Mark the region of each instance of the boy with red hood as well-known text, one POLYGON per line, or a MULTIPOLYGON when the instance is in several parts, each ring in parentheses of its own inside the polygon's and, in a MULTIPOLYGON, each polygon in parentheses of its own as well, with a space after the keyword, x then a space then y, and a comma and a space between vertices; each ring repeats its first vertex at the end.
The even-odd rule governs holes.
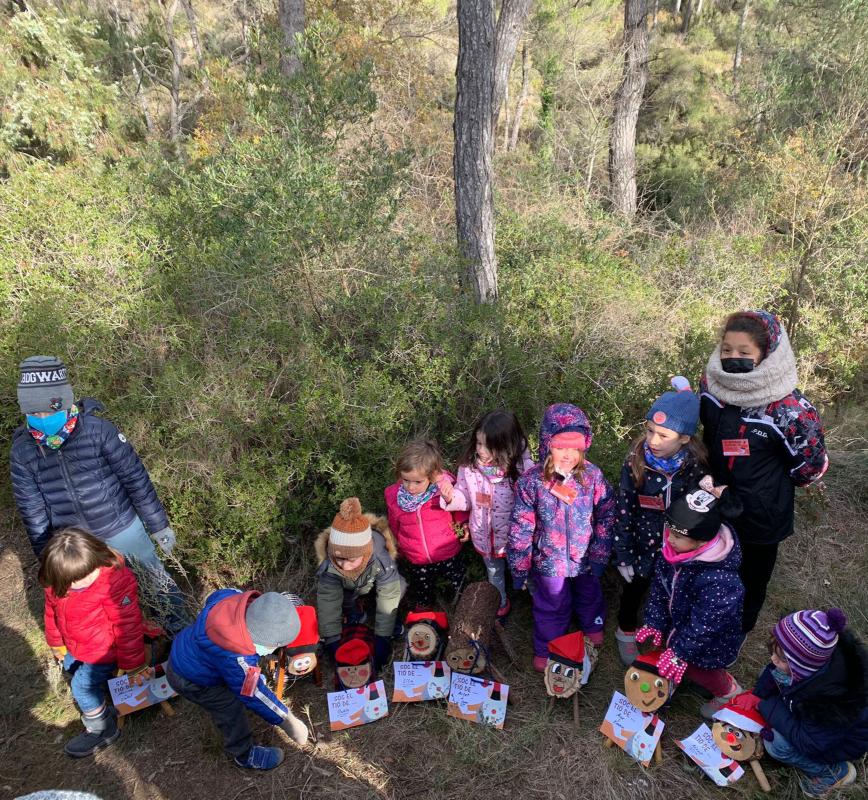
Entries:
POLYGON ((281 727, 301 746, 307 741, 308 729, 268 688, 259 671, 259 658, 292 643, 302 630, 294 602, 280 593, 241 592, 237 589, 220 589, 210 595, 195 622, 175 637, 166 671, 168 681, 178 694, 206 709, 223 735, 225 748, 240 768, 268 770, 277 766, 285 759, 281 748, 253 745, 244 706, 248 707, 268 722, 281 727))

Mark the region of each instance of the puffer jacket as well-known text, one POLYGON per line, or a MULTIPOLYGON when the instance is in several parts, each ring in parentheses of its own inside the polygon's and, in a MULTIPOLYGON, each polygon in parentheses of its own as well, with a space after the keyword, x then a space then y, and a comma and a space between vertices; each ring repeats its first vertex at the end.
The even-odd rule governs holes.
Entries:
POLYGON ((775 544, 793 534, 795 487, 808 485, 822 476, 828 465, 822 422, 815 407, 797 390, 763 408, 743 408, 723 403, 711 394, 703 377, 701 384, 701 415, 704 441, 708 449, 711 471, 717 485, 731 485, 737 492, 745 510, 734 524, 741 541, 757 544, 775 544), (745 456, 724 456, 724 440, 745 440, 750 452, 745 456))
POLYGON ((120 556, 116 567, 102 567, 96 581, 87 588, 80 590, 69 589, 64 597, 57 597, 51 588, 46 588, 44 617, 46 640, 50 647, 65 646, 75 660, 90 664, 116 664, 121 669, 129 671, 145 664, 144 628, 137 595, 137 581, 120 556))
POLYGON ((553 483, 544 481, 543 466, 548 455, 550 439, 559 431, 576 430, 583 432, 590 447, 592 436, 588 419, 582 410, 569 404, 555 404, 547 409, 540 428, 540 464, 525 472, 516 484, 515 498, 507 549, 507 557, 515 585, 522 587, 531 569, 544 576, 571 577, 590 572, 598 576, 605 570, 611 554, 615 507, 614 492, 598 467, 586 460, 581 482, 572 477, 562 482, 563 486, 575 489, 578 494, 571 505, 559 499, 551 492, 553 483))
MULTIPOLYGON (((460 524, 467 521, 468 513, 459 511, 447 511, 441 508, 439 488, 430 499, 414 512, 403 511, 398 504, 397 498, 400 484, 396 483, 386 488, 384 493, 389 526, 395 537, 399 555, 415 565, 423 565, 445 561, 457 555, 460 551, 462 546, 453 529, 453 523, 460 524)), ((450 473, 445 471, 443 475, 454 483, 455 477, 450 473)))
POLYGON ((354 580, 342 574, 328 557, 327 548, 330 529, 322 530, 315 542, 315 551, 319 566, 316 573, 317 581, 317 614, 320 636, 326 644, 337 641, 341 636, 344 594, 348 591, 354 597, 367 595, 374 590, 376 599, 375 635, 390 638, 394 633, 399 603, 403 594, 404 584, 396 564, 397 552, 393 537, 384 517, 365 513, 372 529, 373 554, 365 570, 354 580))
POLYGON ((706 550, 671 564, 661 549, 656 558, 653 577, 644 614, 644 623, 663 633, 664 645, 689 664, 704 669, 715 669, 729 666, 737 657, 743 638, 741 624, 744 588, 739 575, 741 552, 739 542, 727 525, 722 525, 717 538, 706 550))
MULTIPOLYGON (((506 477, 495 483, 473 466, 460 466, 452 500, 448 505, 441 496, 441 507, 450 511, 469 511, 469 528, 473 545, 477 552, 485 558, 501 558, 505 556, 515 498, 513 483, 506 477), (489 497, 488 506, 478 501, 483 495, 489 497)), ((526 450, 522 457, 521 474, 530 469, 535 465, 526 450)))
POLYGON ((830 660, 819 672, 784 688, 780 687, 772 676, 772 665, 766 666, 753 692, 762 698, 758 708, 774 731, 779 733, 798 751, 812 760, 829 764, 846 760, 856 761, 868 753, 868 659, 865 649, 849 630, 844 630, 830 660))
POLYGON ((25 425, 14 433, 10 461, 13 493, 34 552, 38 556, 54 532, 73 525, 82 527, 105 541, 130 526, 138 514, 149 533, 155 533, 168 526, 167 516, 148 475, 134 448, 112 423, 96 415, 104 406, 89 397, 79 403, 80 415, 75 428, 65 443, 57 450, 38 445, 25 425))
POLYGON ((689 454, 679 471, 672 473, 662 472, 646 464, 641 488, 637 488, 634 481, 629 454, 621 470, 613 548, 617 565, 633 566, 636 574, 646 578, 651 574, 655 557, 661 546, 665 519, 665 510, 673 500, 683 495, 689 486, 696 485, 707 471, 699 466, 689 454), (661 508, 654 508, 655 503, 663 504, 661 508))
POLYGON ((245 618, 247 607, 261 593, 254 591, 243 592, 229 588, 215 591, 206 600, 204 607, 193 624, 186 628, 174 639, 169 659, 172 672, 201 687, 226 686, 251 710, 273 725, 278 725, 287 717, 287 708, 268 687, 263 676, 259 675, 250 695, 242 694, 242 687, 249 671, 258 668, 260 660, 247 628, 245 618))

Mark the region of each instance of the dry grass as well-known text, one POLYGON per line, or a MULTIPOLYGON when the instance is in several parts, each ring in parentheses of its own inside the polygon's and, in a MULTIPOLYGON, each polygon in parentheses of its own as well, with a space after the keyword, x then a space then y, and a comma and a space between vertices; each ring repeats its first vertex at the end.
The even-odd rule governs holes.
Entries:
MULTIPOLYGON (((0 600, 0 663, 4 700, 0 732, 0 795, 9 796, 46 787, 89 789, 107 800, 178 800, 254 798, 440 798, 447 800, 494 796, 568 800, 690 800, 722 797, 761 798, 751 773, 732 789, 718 790, 674 747, 673 738, 688 735, 699 723, 700 698, 682 689, 665 712, 664 763, 645 771, 620 752, 603 748, 597 729, 613 690, 621 684, 623 671, 617 661, 611 629, 597 669, 582 699, 580 728, 574 728, 567 702, 547 714, 542 680, 530 670, 529 605, 521 598, 508 626, 521 663, 508 666, 502 653, 496 655, 521 703, 508 711, 505 731, 494 731, 448 718, 442 705, 393 706, 389 717, 373 725, 340 734, 329 734, 324 693, 308 680, 298 682, 289 693, 295 709, 309 716, 318 744, 302 751, 286 743, 287 762, 272 774, 252 775, 236 769, 221 755, 220 738, 201 709, 176 700, 177 716, 171 719, 150 710, 132 718, 120 743, 85 763, 69 761, 61 754, 62 743, 79 725, 68 692, 52 676, 38 621, 42 602, 29 550, 10 512, 0 515, 0 600)), ((864 578, 868 571, 864 498, 868 497, 868 467, 864 440, 843 424, 829 443, 847 450, 833 450, 825 497, 805 498, 798 508, 799 533, 785 544, 760 626, 750 638, 734 673, 748 685, 765 663, 765 632, 779 613, 800 606, 842 605, 856 631, 868 641, 868 592, 864 578)), ((300 590, 311 600, 312 568, 304 553, 267 587, 300 590)), ((801 797, 793 772, 765 760, 775 800, 801 797)), ((282 734, 257 721, 256 730, 261 740, 284 744, 282 734)), ((858 783, 848 797, 868 798, 864 758, 858 783)), ((614 604, 616 583, 611 575, 605 582, 607 597, 614 604)))

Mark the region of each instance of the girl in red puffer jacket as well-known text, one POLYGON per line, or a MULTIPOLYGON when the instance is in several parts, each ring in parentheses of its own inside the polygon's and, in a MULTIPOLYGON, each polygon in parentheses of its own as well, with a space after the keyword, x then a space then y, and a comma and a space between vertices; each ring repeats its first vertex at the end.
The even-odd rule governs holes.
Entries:
POLYGON ((81 712, 85 731, 68 742, 63 750, 71 757, 83 757, 113 743, 120 735, 113 707, 105 703, 106 683, 118 668, 134 675, 145 671, 144 626, 138 603, 136 577, 125 564, 122 556, 99 539, 82 529, 69 528, 54 535, 42 553, 39 580, 45 591, 45 619, 46 639, 55 657, 72 676, 71 683, 72 694, 81 712))

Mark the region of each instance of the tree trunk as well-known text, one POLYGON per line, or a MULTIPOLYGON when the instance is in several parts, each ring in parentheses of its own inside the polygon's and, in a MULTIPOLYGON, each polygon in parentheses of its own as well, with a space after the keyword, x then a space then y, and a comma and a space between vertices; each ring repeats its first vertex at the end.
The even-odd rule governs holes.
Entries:
POLYGON ((280 57, 280 68, 283 75, 289 77, 293 76, 299 69, 301 65, 298 53, 298 45, 297 36, 303 32, 305 27, 305 5, 304 0, 278 0, 278 16, 283 38, 283 45, 280 57))
POLYGON ((532 0, 503 0, 495 34, 493 95, 492 106, 492 131, 496 130, 498 118, 505 94, 511 68, 518 43, 521 38, 532 0))
POLYGON ((492 160, 493 142, 492 119, 495 29, 492 0, 458 0, 457 14, 459 37, 454 124, 454 150, 453 163, 455 190, 457 235, 459 251, 467 266, 469 279, 478 303, 490 303, 497 299, 497 268, 494 249, 494 230, 492 184, 492 160))
POLYGON ((650 29, 652 33, 655 31, 657 24, 659 9, 659 0, 654 0, 653 7, 651 25, 650 29))
POLYGON ((740 16, 737 32, 737 37, 733 63, 733 80, 734 90, 738 89, 739 73, 742 61, 743 49, 743 36, 750 4, 748 0, 744 0, 744 4, 740 16))
POLYGON ((170 99, 170 138, 177 157, 181 154, 180 147, 182 114, 180 93, 183 55, 174 32, 174 19, 176 15, 179 0, 160 0, 163 7, 166 38, 171 57, 169 89, 170 99))
POLYGON ((188 22, 190 30, 190 35, 199 68, 204 71, 205 65, 205 61, 198 30, 197 18, 192 5, 192 0, 181 0, 188 22))
POLYGON ((681 11, 682 0, 675 0, 674 13, 674 15, 678 15, 682 12, 681 11))
POLYGON ((648 76, 648 34, 646 25, 647 9, 646 0, 625 0, 624 35, 624 72, 622 81, 615 94, 613 121, 610 137, 609 168, 611 199, 614 210, 631 219, 637 211, 637 197, 635 147, 637 121, 648 76))
POLYGON ((684 34, 688 33, 692 21, 693 11, 693 0, 687 0, 683 13, 681 29, 681 33, 684 34))
POLYGON ((522 50, 522 81, 520 93, 516 105, 511 134, 508 149, 512 151, 516 149, 521 126, 522 118, 529 94, 530 66, 530 58, 528 50, 527 43, 524 43, 522 50))

